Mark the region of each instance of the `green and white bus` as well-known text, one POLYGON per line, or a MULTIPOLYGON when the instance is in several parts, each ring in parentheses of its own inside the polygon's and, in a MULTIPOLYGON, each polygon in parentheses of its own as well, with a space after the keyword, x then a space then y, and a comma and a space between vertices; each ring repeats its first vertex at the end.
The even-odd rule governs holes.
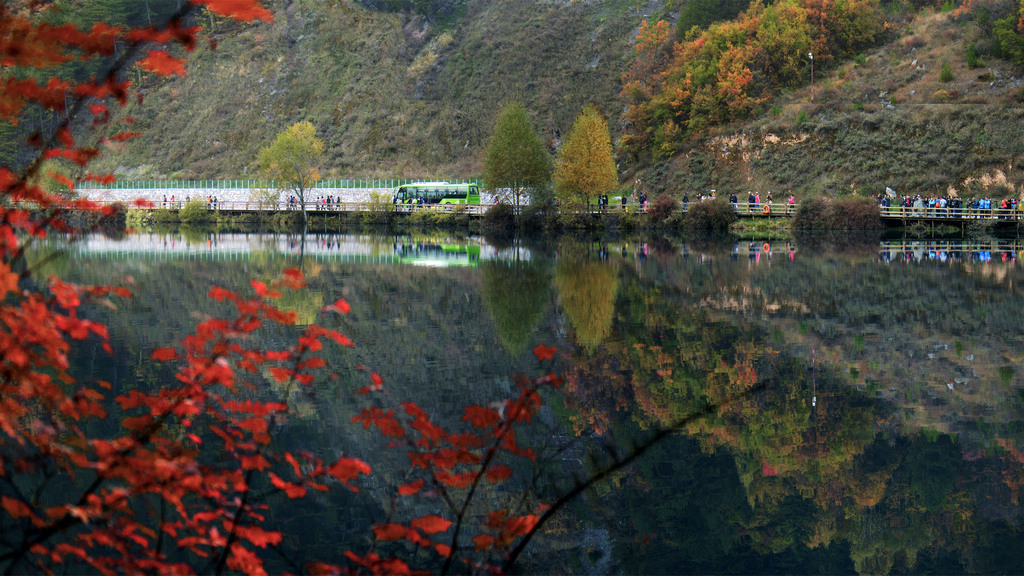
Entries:
POLYGON ((446 182, 419 182, 396 187, 393 199, 393 204, 480 204, 480 192, 478 184, 450 184, 446 182))

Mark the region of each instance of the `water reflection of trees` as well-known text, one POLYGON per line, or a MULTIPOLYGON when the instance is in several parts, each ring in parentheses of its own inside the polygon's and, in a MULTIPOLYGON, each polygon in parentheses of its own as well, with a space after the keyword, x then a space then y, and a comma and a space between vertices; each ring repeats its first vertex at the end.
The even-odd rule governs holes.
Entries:
MULTIPOLYGON (((648 428, 664 426, 762 383, 767 388, 726 406, 686 428, 687 437, 665 442, 632 471, 598 494, 606 504, 597 513, 611 527, 623 571, 637 573, 806 571, 876 573, 936 571, 1020 572, 1024 566, 1016 553, 1023 543, 1019 495, 1024 469, 1021 453, 1020 399, 1011 390, 1014 373, 1000 381, 1002 400, 988 389, 986 401, 1010 404, 1001 424, 986 423, 988 441, 976 434, 956 436, 923 425, 914 413, 927 409, 929 394, 897 398, 874 387, 864 390, 863 377, 847 372, 847 365, 893 342, 858 339, 864 327, 910 335, 925 329, 975 340, 969 347, 977 353, 989 337, 1019 339, 1018 268, 1003 275, 975 274, 968 270, 892 269, 876 261, 874 251, 818 256, 804 253, 783 265, 757 267, 718 252, 703 260, 691 253, 666 269, 623 267, 613 328, 596 349, 577 356, 570 369, 568 402, 576 428, 627 444, 642 441, 648 428), (815 371, 806 355, 811 345, 819 346, 828 362, 815 371)), ((892 369, 861 360, 857 365, 879 377, 892 369)), ((951 359, 968 353, 950 348, 941 351, 951 359)), ((940 359, 937 354, 922 356, 914 364, 940 359)))
POLYGON ((605 259, 604 261, 591 259, 585 247, 566 245, 555 266, 554 280, 562 309, 570 321, 576 341, 588 351, 592 351, 610 334, 619 280, 616 266, 605 259))
MULTIPOLYGON (((796 258, 734 257, 732 250, 623 246, 573 245, 561 249, 552 273, 550 262, 482 263, 479 282, 469 273, 326 264, 307 271, 322 301, 333 301, 343 285, 354 310, 346 330, 364 348, 355 356, 328 356, 345 381, 357 361, 381 367, 395 397, 414 398, 430 411, 443 414, 454 404, 487 403, 513 368, 505 354, 558 334, 544 333, 552 282, 578 348, 568 368, 565 408, 556 414, 591 439, 595 431, 625 447, 648 437, 649 431, 764 383, 766 388, 725 406, 647 453, 639 465, 596 490, 579 515, 611 530, 620 571, 628 573, 705 572, 947 572, 1020 573, 1024 568, 1014 552, 1024 548, 1019 497, 1024 478, 1019 357, 1022 270, 1009 264, 989 274, 966 262, 901 266, 879 262, 875 253, 819 255, 801 251, 796 258), (925 378, 958 369, 972 382, 949 391, 944 380, 926 383, 925 378), (808 351, 814 345, 819 363, 813 372, 808 351), (480 325, 489 314, 497 333, 480 325)), ((132 304, 131 325, 111 327, 130 336, 119 342, 135 356, 193 319, 169 315, 167 310, 200 310, 210 283, 240 285, 280 266, 269 257, 244 264, 166 262, 145 274, 129 262, 80 267, 83 274, 132 275, 145 300, 132 304)), ((307 404, 311 416, 293 429, 296 444, 317 438, 358 449, 370 448, 345 430, 354 410, 341 392, 348 382, 332 382, 307 404)), ((303 512, 308 520, 355 508, 351 502, 332 501, 303 512)), ((403 468, 382 468, 384 484, 399 484, 403 468)), ((304 304, 311 315, 321 306, 315 298, 304 304)), ((329 549, 336 541, 323 537, 317 545, 329 549)))
POLYGON ((545 267, 522 261, 506 262, 493 260, 480 263, 483 283, 482 295, 495 325, 495 329, 503 347, 513 357, 520 355, 527 347, 550 302, 551 282, 550 271, 545 267))

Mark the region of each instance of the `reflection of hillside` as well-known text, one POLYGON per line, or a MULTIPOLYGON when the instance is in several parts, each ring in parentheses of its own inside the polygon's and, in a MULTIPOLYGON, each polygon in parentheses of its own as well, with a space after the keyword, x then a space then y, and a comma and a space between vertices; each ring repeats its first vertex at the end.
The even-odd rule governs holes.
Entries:
POLYGON ((734 321, 753 322, 772 334, 775 341, 805 354, 813 344, 818 350, 820 358, 846 371, 858 389, 904 406, 907 422, 913 427, 960 433, 984 443, 978 422, 1012 422, 1019 417, 1013 405, 1003 401, 1010 387, 1019 384, 1024 336, 1019 319, 1024 317, 1024 268, 1008 246, 968 246, 957 252, 955 244, 914 243, 901 245, 883 258, 861 255, 854 257, 825 257, 801 252, 794 258, 773 258, 769 265, 744 258, 678 259, 669 282, 679 293, 680 303, 712 312, 734 321))
MULTIPOLYGON (((666 243, 611 246, 558 245, 556 262, 482 260, 479 269, 397 266, 317 257, 305 263, 310 290, 286 303, 344 332, 358 344, 355 350, 330 350, 325 357, 336 376, 303 394, 286 440, 302 445, 380 456, 379 484, 363 491, 378 503, 388 501, 387 487, 399 484, 407 466, 403 451, 388 451, 382 440, 352 428, 352 389, 368 380, 359 363, 383 375, 385 408, 408 400, 458 421, 461 405, 487 403, 505 394, 508 375, 533 363, 519 362, 536 343, 556 344, 568 359, 564 400, 531 429, 530 441, 551 442, 551 426, 575 425, 585 446, 609 439, 626 449, 656 428, 716 404, 720 407, 646 455, 638 467, 618 473, 581 505, 581 514, 559 525, 570 541, 574 524, 583 517, 612 532, 619 572, 947 572, 951 566, 977 572, 1020 572, 1023 565, 997 552, 1022 546, 1020 493, 1024 483, 1020 390, 1023 310, 1020 261, 884 258, 875 253, 815 254, 758 245, 696 251, 666 243), (348 316, 320 315, 321 305, 343 297, 353 306, 348 316)), ((295 260, 283 253, 265 253, 238 261, 58 258, 47 265, 90 283, 132 276, 140 296, 111 318, 119 371, 140 383, 157 382, 162 373, 129 363, 217 309, 206 297, 211 284, 247 291, 252 278, 268 282, 295 260)), ((325 515, 348 515, 353 503, 325 499, 306 512, 312 526, 325 515)), ((404 239, 374 239, 361 249, 389 256, 404 239)), ((259 342, 276 347, 295 333, 275 328, 259 342)), ((319 545, 329 549, 339 536, 324 529, 319 545)), ((506 503, 511 495, 495 489, 484 498, 506 503)))
MULTIPOLYGON (((842 306, 832 314, 813 316, 793 305, 771 306, 795 272, 776 265, 769 270, 721 259, 717 264, 679 262, 670 270, 624 278, 620 293, 629 306, 618 309, 613 332, 603 343, 600 354, 577 359, 577 374, 587 377, 572 388, 577 408, 597 431, 601 422, 619 442, 644 435, 644 428, 668 425, 713 403, 721 407, 684 428, 703 455, 685 454, 686 466, 675 464, 677 456, 665 453, 642 465, 610 495, 609 517, 618 518, 616 539, 650 545, 654 554, 634 555, 624 549, 625 572, 655 569, 694 572, 763 572, 767 566, 799 572, 908 573, 963 566, 972 571, 1014 572, 1022 567, 1019 557, 1005 552, 1024 543, 1019 529, 1004 529, 1003 521, 1019 522, 1022 512, 1018 499, 1024 465, 998 446, 1020 446, 1019 402, 1005 385, 991 390, 990 400, 1005 403, 1001 428, 987 432, 1005 438, 986 443, 978 434, 943 435, 933 427, 912 420, 915 406, 944 411, 960 430, 973 423, 970 406, 909 396, 897 398, 864 388, 862 377, 851 378, 846 361, 874 362, 874 348, 904 355, 907 349, 886 335, 917 326, 909 320, 865 328, 878 336, 863 338, 862 326, 842 324, 842 306), (722 465, 706 470, 722 454, 730 455, 742 491, 723 490, 722 465), (688 483, 701 481, 684 473, 690 465, 717 477, 716 486, 703 485, 690 495, 688 483), (714 278, 743 279, 744 283, 716 286, 714 278), (744 396, 757 381, 765 385, 765 391, 744 396), (725 532, 732 537, 709 541, 707 536, 725 532), (814 346, 816 364, 807 357, 814 346), (688 495, 676 501, 676 490, 688 495), (602 377, 608 370, 619 378, 602 377)), ((873 263, 810 258, 799 274, 815 273, 790 302, 837 298, 862 278, 874 278, 873 263)), ((931 360, 926 355, 900 365, 919 372, 921 362, 967 358, 964 350, 937 348, 922 334, 911 332, 899 338, 918 348, 933 347, 931 360)), ((872 368, 891 375, 899 368, 880 366, 872 368)), ((907 283, 915 286, 922 278, 913 275, 907 283)), ((996 294, 999 286, 978 287, 996 294)))

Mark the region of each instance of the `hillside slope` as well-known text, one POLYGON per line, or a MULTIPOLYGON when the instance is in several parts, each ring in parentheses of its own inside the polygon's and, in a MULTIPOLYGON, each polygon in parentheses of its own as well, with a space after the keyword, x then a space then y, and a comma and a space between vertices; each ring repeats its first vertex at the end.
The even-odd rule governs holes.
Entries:
POLYGON ((719 127, 707 136, 690 142, 682 153, 644 171, 644 179, 659 192, 722 190, 792 191, 799 198, 823 193, 833 195, 855 192, 876 195, 891 187, 901 194, 946 194, 1003 196, 1021 194, 1024 175, 1017 167, 1024 156, 1024 112, 1020 75, 1005 61, 986 56, 982 66, 969 68, 966 55, 969 45, 983 45, 986 37, 971 20, 958 19, 951 14, 926 11, 908 21, 906 31, 883 45, 818 76, 813 88, 809 85, 768 102, 762 115, 747 122, 719 127), (948 66, 952 80, 942 81, 943 66, 948 66))
MULTIPOLYGON (((324 177, 466 177, 479 175, 481 157, 498 109, 511 98, 523 101, 552 152, 584 105, 594 101, 608 117, 615 139, 624 119, 619 81, 631 58, 631 40, 644 16, 671 18, 676 2, 613 0, 555 2, 548 0, 470 0, 446 23, 431 23, 419 16, 375 11, 351 0, 329 3, 291 0, 273 23, 246 26, 215 21, 210 29, 218 49, 199 48, 191 57, 188 78, 142 82, 146 103, 127 108, 147 136, 103 157, 101 167, 128 177, 228 178, 254 175, 256 154, 282 129, 299 120, 311 120, 327 146, 324 177)), ((881 193, 888 185, 901 193, 987 195, 1019 194, 1024 177, 1016 167, 1024 153, 1022 91, 1017 70, 983 50, 992 40, 972 19, 926 9, 899 22, 887 43, 831 70, 819 70, 815 84, 778 95, 749 120, 719 127, 682 145, 677 155, 638 166, 621 157, 619 178, 630 184, 638 175, 652 194, 756 189, 794 192, 799 197, 822 193, 881 193), (967 46, 981 46, 982 67, 967 67, 967 46), (948 64, 953 80, 940 79, 943 66, 948 64)))
POLYGON ((311 120, 327 147, 324 176, 425 177, 435 175, 471 176, 479 172, 480 157, 499 108, 511 98, 521 99, 535 118, 536 127, 553 146, 556 130, 565 133, 585 104, 595 102, 610 116, 618 115, 617 82, 628 56, 628 39, 639 21, 634 2, 615 0, 579 3, 550 2, 539 0, 476 0, 466 3, 465 13, 440 28, 419 17, 371 10, 349 0, 331 3, 293 1, 271 24, 213 26, 217 50, 202 46, 191 56, 187 78, 144 82, 145 103, 124 110, 148 136, 104 157, 102 167, 130 176, 237 177, 252 174, 257 153, 279 131, 297 121, 311 120))

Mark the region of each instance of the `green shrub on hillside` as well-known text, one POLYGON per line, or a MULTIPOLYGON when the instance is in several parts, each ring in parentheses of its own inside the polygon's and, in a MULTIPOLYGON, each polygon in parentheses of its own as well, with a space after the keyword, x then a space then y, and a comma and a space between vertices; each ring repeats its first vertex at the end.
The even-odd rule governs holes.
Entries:
POLYGON ((944 63, 941 70, 940 75, 940 82, 949 82, 953 80, 954 76, 951 67, 948 63, 944 63))
POLYGON ((966 56, 966 62, 969 69, 975 69, 983 67, 984 63, 978 54, 977 45, 973 43, 968 46, 966 56))

